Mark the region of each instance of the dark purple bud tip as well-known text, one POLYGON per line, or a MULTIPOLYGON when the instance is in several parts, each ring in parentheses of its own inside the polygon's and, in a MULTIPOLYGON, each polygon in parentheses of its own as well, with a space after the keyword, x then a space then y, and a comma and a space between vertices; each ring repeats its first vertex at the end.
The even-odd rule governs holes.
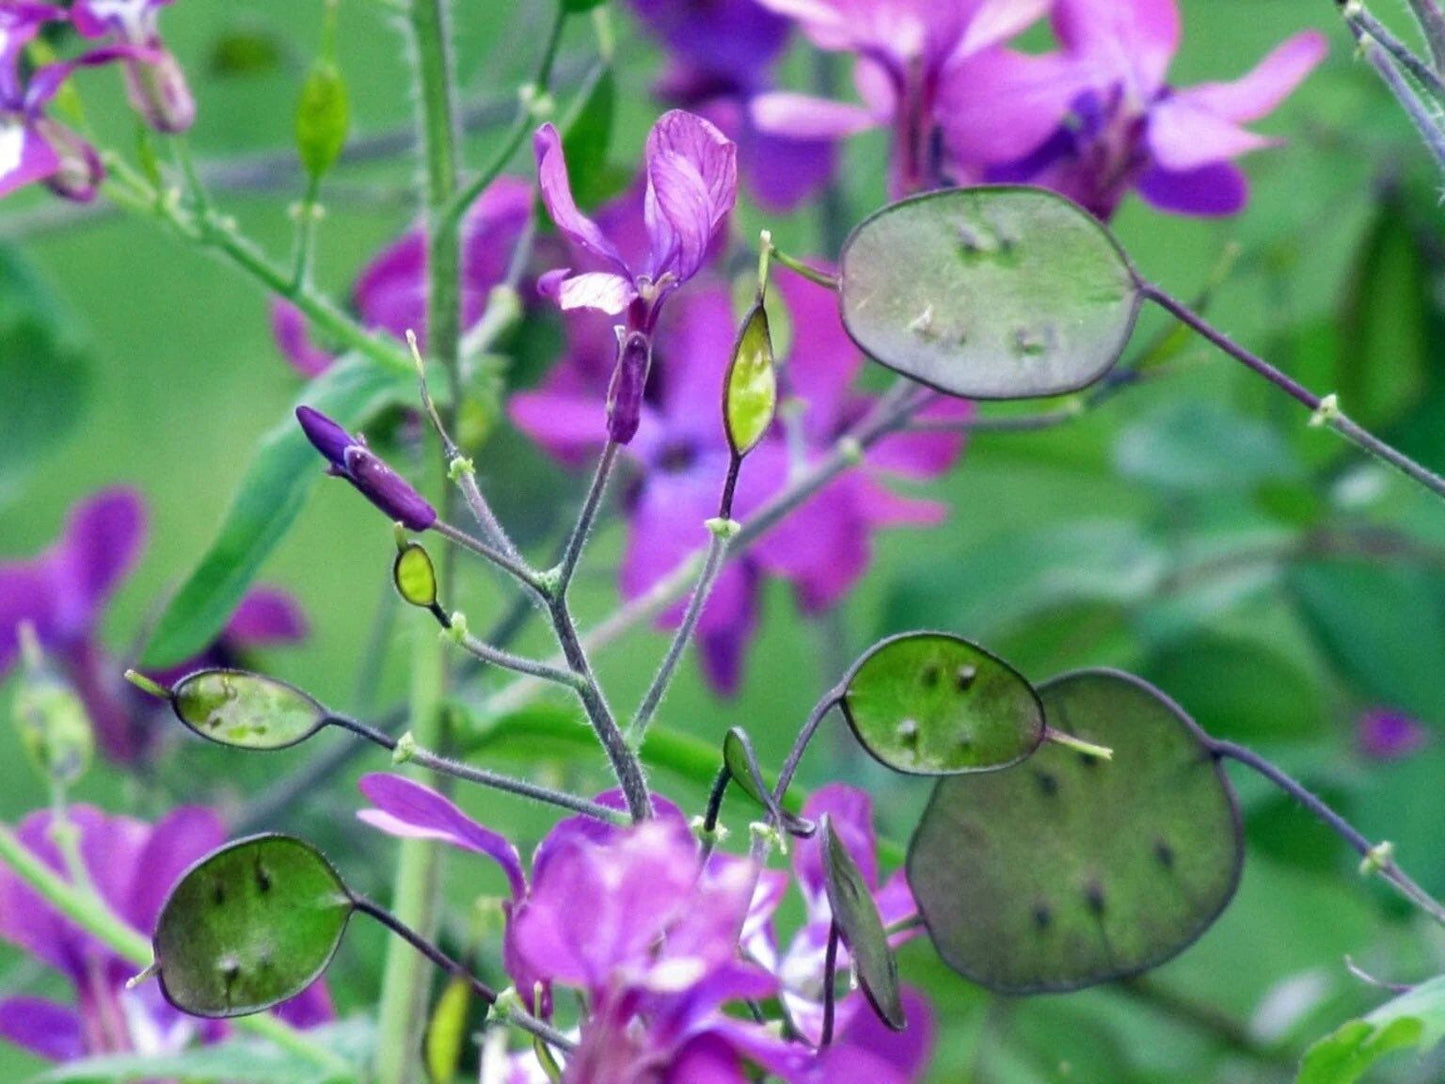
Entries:
POLYGON ((646 334, 633 330, 621 341, 617 363, 608 392, 607 405, 607 423, 609 439, 619 444, 627 444, 635 435, 640 423, 642 404, 651 358, 651 342, 646 334))
POLYGON ((313 445, 337 470, 345 471, 344 461, 347 448, 359 443, 341 426, 314 409, 304 405, 296 408, 296 417, 307 437, 313 445))
POLYGON ((382 460, 364 446, 355 443, 345 451, 344 468, 347 477, 362 494, 391 518, 400 522, 411 531, 422 532, 430 528, 437 519, 436 511, 410 484, 382 460))

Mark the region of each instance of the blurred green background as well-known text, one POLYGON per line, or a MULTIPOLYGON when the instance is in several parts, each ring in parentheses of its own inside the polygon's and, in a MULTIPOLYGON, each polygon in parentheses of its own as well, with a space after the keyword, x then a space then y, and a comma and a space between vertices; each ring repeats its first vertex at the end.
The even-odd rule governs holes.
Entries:
MULTIPOLYGON (((1305 778, 1374 837, 1396 840, 1403 865, 1437 895, 1445 886, 1445 516, 1437 504, 1360 457, 1227 359, 1192 347, 1166 378, 1132 390, 1077 422, 1040 434, 979 435, 948 480, 926 490, 953 507, 944 527, 881 537, 872 573, 838 614, 801 622, 786 591, 772 586, 739 697, 717 701, 688 664, 665 706, 664 723, 715 743, 733 723, 749 728, 766 763, 778 763, 814 699, 866 645, 887 632, 936 625, 985 641, 1037 680, 1080 665, 1121 665, 1155 679, 1216 735, 1250 742, 1305 778), (1354 747, 1354 719, 1372 705, 1405 709, 1431 728, 1426 750, 1395 764, 1367 762, 1354 747)), ((1238 75, 1291 32, 1320 26, 1333 43, 1330 59, 1263 128, 1285 143, 1248 161, 1255 195, 1243 216, 1218 223, 1163 217, 1131 199, 1115 225, 1139 268, 1178 297, 1196 293, 1231 244, 1240 255, 1208 310, 1214 322, 1438 468, 1445 467, 1444 372, 1437 346, 1445 302, 1437 176, 1324 0, 1185 0, 1185 41, 1171 78, 1179 85, 1238 75)), ((210 540, 258 437, 282 418, 301 385, 270 340, 266 299, 249 281, 146 220, 105 212, 79 214, 30 192, 0 207, 7 289, 33 274, 61 308, 85 367, 64 386, 83 411, 77 429, 42 452, 0 450, 0 558, 33 554, 56 535, 68 506, 99 487, 122 481, 142 488, 151 513, 148 548, 106 618, 110 645, 132 644, 210 540)), ((927 987, 941 1016, 936 1081, 1258 1081, 1289 1079, 1302 1046, 1384 997, 1345 973, 1344 956, 1394 981, 1416 981, 1443 969, 1445 939, 1422 930, 1377 886, 1360 882, 1346 849, 1276 794, 1240 778, 1251 846, 1240 896, 1214 929, 1142 986, 1023 1000, 994 999, 945 970, 921 942, 904 952, 904 979, 927 987)), ((223 209, 278 258, 287 254, 300 181, 287 167, 293 101, 320 34, 321 4, 313 0, 183 1, 165 13, 166 37, 192 77, 201 118, 189 140, 200 161, 217 164, 276 153, 263 190, 217 190, 223 209)), ((345 486, 321 485, 262 575, 300 598, 313 624, 307 644, 268 660, 270 670, 341 708, 354 706, 366 640, 389 589, 390 529, 345 486)), ((309 747, 251 759, 178 739, 145 779, 95 769, 77 797, 148 817, 179 801, 211 801, 233 811, 321 751, 309 747)), ((404 154, 338 171, 319 238, 318 280, 341 296, 370 255, 409 224, 415 162, 404 154)), ((459 75, 468 100, 497 103, 496 121, 468 137, 468 164, 484 161, 543 35, 547 4, 458 4, 459 75)), ((338 45, 358 135, 406 126, 413 111, 402 44, 383 3, 345 0, 338 45)), ((550 546, 582 485, 503 430, 477 454, 481 481, 537 553, 550 546)), ((385 891, 395 844, 355 825, 354 771, 286 816, 284 826, 319 839, 359 889, 385 891)), ((873 771, 835 725, 804 767, 805 782, 845 776, 873 789, 884 833, 902 841, 927 789, 873 771)), ((621 110, 613 160, 631 165, 658 106, 649 91, 657 57, 616 4, 621 110)), ((135 133, 113 72, 84 72, 77 84, 101 141, 130 155, 135 133)), ((630 705, 646 687, 665 640, 636 634, 598 660, 614 701, 630 705)), ((343 1009, 364 1008, 376 991, 381 938, 358 926, 331 973, 343 1009)), ((505 747, 492 753, 515 769, 585 787, 600 782, 600 755, 505 747)), ((0 815, 10 822, 47 801, 8 728, 0 728, 0 815)), ((609 612, 622 530, 614 518, 589 552, 581 599, 584 626, 609 612)), ((883 142, 868 137, 851 146, 843 191, 853 220, 883 201, 883 142)), ((735 228, 746 238, 766 223, 790 252, 818 252, 817 216, 771 217, 746 207, 735 228)), ((404 686, 405 643, 423 616, 398 614, 378 701, 397 703, 404 686)), ((538 812, 483 795, 468 804, 529 842, 548 824, 538 812)), ((491 871, 453 860, 447 889, 460 917, 476 895, 502 890, 491 871)), ((508 605, 494 579, 455 589, 477 630, 508 605)), ((587 20, 574 20, 563 48, 563 101, 594 47, 587 20)), ((0 993, 47 988, 32 963, 0 948, 0 993)), ((1402 1056, 1379 1079, 1441 1080, 1445 1061, 1422 1066, 1402 1056)), ((700 807, 703 787, 660 773, 659 786, 690 809, 700 807)), ((0 1049, 0 1079, 22 1079, 36 1064, 0 1049)), ((795 87, 809 79, 810 56, 790 64, 795 87)), ((518 383, 537 379, 536 356, 513 372, 518 383)), ((65 411, 50 394, 23 412, 65 411)), ((522 647, 545 650, 545 630, 532 628, 522 647)), ((1136 343, 1165 326, 1151 313, 1136 343)))

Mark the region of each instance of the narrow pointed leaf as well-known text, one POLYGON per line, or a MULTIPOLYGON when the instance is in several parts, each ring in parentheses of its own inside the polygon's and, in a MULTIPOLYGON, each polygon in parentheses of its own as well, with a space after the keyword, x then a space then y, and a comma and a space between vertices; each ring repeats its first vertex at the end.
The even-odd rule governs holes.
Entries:
POLYGON ((162 910, 153 940, 164 996, 180 1010, 203 1017, 233 1017, 261 1011, 299 994, 322 974, 337 949, 353 909, 352 897, 329 862, 309 844, 289 836, 261 835, 230 843, 194 864, 173 889, 162 910))
POLYGON ((859 984, 879 1017, 890 1028, 899 1032, 906 1027, 896 961, 871 891, 860 869, 832 828, 829 817, 823 816, 820 826, 826 890, 833 918, 848 949, 859 984))
MULTIPOLYGON (((267 556, 274 550, 298 515, 313 486, 322 475, 315 452, 289 410, 284 420, 263 438, 213 542, 167 605, 143 653, 143 665, 154 668, 172 667, 201 652, 218 635, 251 584, 267 556)), ((408 401, 415 388, 415 376, 383 367, 366 358, 354 356, 337 363, 306 387, 303 400, 353 432, 386 407, 408 401)))
POLYGON ((841 310, 847 330, 860 347, 881 364, 949 394, 982 399, 1009 399, 1056 395, 1081 389, 1103 376, 1114 364, 1130 338, 1141 300, 1141 291, 1123 250, 1098 220, 1065 198, 1038 188, 1003 186, 946 190, 910 198, 879 211, 859 225, 843 247, 839 280, 841 310))
POLYGON ((320 703, 288 683, 246 671, 227 669, 207 669, 187 675, 173 688, 171 703, 176 716, 195 733, 219 744, 261 750, 285 748, 306 740, 327 723, 328 712, 320 703))
POLYGON ((911 774, 937 775, 999 769, 1030 755, 1044 738, 1044 711, 1032 686, 1007 663, 967 640, 944 633, 914 632, 880 642, 857 662, 848 678, 841 706, 852 730, 871 755, 892 769, 911 774))
POLYGON ((1131 975, 1163 963, 1191 944, 1215 921, 1234 894, 1243 861, 1242 830, 1235 796, 1202 731, 1168 699, 1139 679, 1113 671, 1078 671, 1040 687, 1049 725, 1114 749, 1108 763, 1048 742, 1025 764, 1006 772, 941 779, 910 845, 906 873, 931 938, 943 959, 966 977, 1000 993, 1068 991, 1131 975))
POLYGON ((1379 1059, 1396 1050, 1417 1046, 1421 1055, 1427 1054, 1445 1040, 1445 977, 1436 977, 1389 1001, 1364 1017, 1349 1021, 1308 1049, 1301 1063, 1298 1084, 1355 1084, 1379 1059))

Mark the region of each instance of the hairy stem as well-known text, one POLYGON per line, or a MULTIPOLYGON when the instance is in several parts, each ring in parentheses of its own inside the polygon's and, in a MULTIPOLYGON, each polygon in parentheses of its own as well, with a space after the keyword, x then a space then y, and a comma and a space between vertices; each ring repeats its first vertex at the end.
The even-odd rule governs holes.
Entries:
POLYGON ((1248 748, 1228 741, 1211 741, 1210 748, 1215 758, 1229 758, 1252 769, 1295 799, 1346 842, 1366 863, 1366 869, 1372 867, 1403 896, 1441 924, 1445 924, 1445 908, 1399 868, 1386 847, 1372 842, 1307 788, 1274 764, 1248 748))
POLYGON ((584 548, 589 538, 616 462, 620 447, 615 441, 609 440, 604 447, 577 520, 565 546, 564 553, 557 570, 557 585, 554 592, 560 597, 564 597, 574 576, 584 548))
POLYGON ((1206 322, 1187 307, 1151 284, 1143 283, 1141 289, 1145 297, 1159 305, 1223 352, 1239 361, 1313 412, 1315 417, 1363 450, 1403 473, 1440 497, 1445 497, 1445 479, 1391 447, 1344 415, 1332 401, 1328 402, 1264 360, 1241 346, 1206 322))

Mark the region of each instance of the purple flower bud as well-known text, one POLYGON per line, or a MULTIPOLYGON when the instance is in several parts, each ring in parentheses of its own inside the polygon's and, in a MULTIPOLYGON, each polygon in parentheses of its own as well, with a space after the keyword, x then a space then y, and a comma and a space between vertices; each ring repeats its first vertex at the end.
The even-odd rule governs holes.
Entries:
POLYGON ((606 406, 608 435, 612 441, 625 445, 631 441, 639 427, 644 392, 651 361, 651 341, 647 335, 639 331, 632 331, 619 341, 618 359, 609 388, 606 406))
POLYGON ((436 511, 407 481, 367 448, 360 438, 354 437, 334 421, 312 408, 302 406, 297 408, 296 415, 307 437, 331 464, 333 472, 345 477, 364 496, 391 518, 400 522, 410 530, 420 532, 428 529, 437 521, 436 511))
POLYGON ((84 203, 93 200, 105 175, 105 171, 98 153, 90 143, 68 128, 47 118, 42 118, 35 123, 36 132, 54 154, 57 164, 55 170, 44 178, 44 184, 58 196, 72 201, 84 203))
POLYGON ((171 52, 161 49, 153 60, 129 60, 125 66, 125 81, 129 101, 150 127, 158 132, 179 133, 188 130, 195 120, 196 105, 181 67, 171 52))

